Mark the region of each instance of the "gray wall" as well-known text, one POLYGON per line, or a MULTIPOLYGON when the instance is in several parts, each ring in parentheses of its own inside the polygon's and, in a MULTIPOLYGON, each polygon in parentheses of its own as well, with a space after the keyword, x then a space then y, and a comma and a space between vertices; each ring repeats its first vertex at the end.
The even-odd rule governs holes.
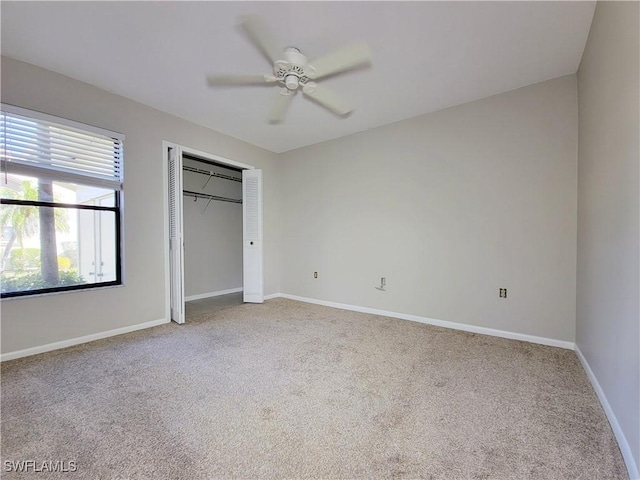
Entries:
POLYGON ((640 243, 639 226, 639 115, 639 2, 598 2, 588 41, 578 74, 579 88, 579 150, 577 312, 576 341, 599 383, 625 435, 636 464, 640 464, 640 374, 639 247, 640 243))
POLYGON ((575 331, 576 216, 577 190, 577 95, 575 74, 329 142, 282 154, 282 241, 286 256, 282 287, 285 293, 573 342, 575 331), (387 293, 374 289, 382 276, 387 278, 387 293), (498 298, 499 287, 508 287, 508 299, 498 298), (319 278, 314 280, 313 271, 319 271, 319 278))
POLYGON ((2 57, 2 101, 8 103, 116 131, 125 133, 125 265, 126 287, 69 293, 30 298, 18 298, 2 302, 2 352, 5 353, 150 321, 166 318, 165 271, 167 264, 164 248, 163 176, 162 141, 166 140, 256 166, 264 170, 264 216, 265 294, 280 292, 280 261, 279 244, 278 178, 275 154, 78 81, 13 59, 2 57))
MULTIPOLYGON (((242 253, 243 228, 242 205, 233 203, 200 199, 196 201, 189 197, 185 197, 183 205, 185 290, 185 297, 200 295, 242 287, 242 253)), ((183 177, 183 188, 187 190, 207 193, 218 196, 237 199, 242 198, 242 183, 214 177, 209 178, 201 174, 185 171, 183 177)), ((204 170, 212 171, 240 178, 242 173, 223 169, 191 160, 185 159, 184 164, 204 170)))

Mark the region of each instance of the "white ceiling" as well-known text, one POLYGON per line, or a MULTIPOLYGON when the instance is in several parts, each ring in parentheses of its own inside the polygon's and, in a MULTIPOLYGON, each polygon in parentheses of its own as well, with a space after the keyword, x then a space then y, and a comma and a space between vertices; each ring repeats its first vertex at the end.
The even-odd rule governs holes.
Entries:
POLYGON ((188 2, 1 2, 2 54, 53 70, 278 153, 361 131, 576 72, 585 45, 596 2, 188 2), (323 83, 354 105, 356 111, 348 118, 340 118, 299 95, 292 104, 284 124, 268 125, 265 119, 277 90, 273 85, 211 89, 205 85, 206 73, 270 73, 270 66, 237 25, 239 15, 257 12, 271 27, 285 45, 296 46, 311 59, 353 41, 366 40, 373 52, 372 67, 324 79, 323 83))

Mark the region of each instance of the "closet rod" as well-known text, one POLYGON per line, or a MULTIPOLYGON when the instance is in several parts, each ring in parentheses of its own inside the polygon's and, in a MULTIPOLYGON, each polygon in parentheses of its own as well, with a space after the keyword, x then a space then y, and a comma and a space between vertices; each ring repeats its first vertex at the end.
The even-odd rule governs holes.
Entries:
POLYGON ((183 166, 183 170, 195 173, 206 175, 210 177, 214 177, 221 178, 238 182, 242 182, 242 179, 228 175, 201 169, 194 167, 187 166, 183 166))
POLYGON ((222 201, 233 203, 242 204, 242 199, 235 199, 224 197, 203 193, 186 190, 184 190, 182 195, 198 198, 206 198, 206 199, 222 201))

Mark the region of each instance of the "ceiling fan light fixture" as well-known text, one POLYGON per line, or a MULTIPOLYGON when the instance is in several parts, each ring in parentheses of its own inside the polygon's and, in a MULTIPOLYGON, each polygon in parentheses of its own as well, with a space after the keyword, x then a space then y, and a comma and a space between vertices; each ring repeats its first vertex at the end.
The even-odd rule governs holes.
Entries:
POLYGON ((299 79, 297 75, 293 74, 288 74, 285 78, 285 85, 287 89, 294 91, 298 88, 299 84, 299 79))

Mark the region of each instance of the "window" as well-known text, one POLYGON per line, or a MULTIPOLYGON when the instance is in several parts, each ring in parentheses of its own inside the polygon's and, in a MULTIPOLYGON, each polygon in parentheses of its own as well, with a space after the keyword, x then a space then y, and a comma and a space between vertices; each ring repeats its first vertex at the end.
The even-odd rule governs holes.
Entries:
POLYGON ((1 298, 116 285, 122 284, 121 245, 121 218, 123 135, 40 113, 2 104, 0 115, 0 240, 1 298))

